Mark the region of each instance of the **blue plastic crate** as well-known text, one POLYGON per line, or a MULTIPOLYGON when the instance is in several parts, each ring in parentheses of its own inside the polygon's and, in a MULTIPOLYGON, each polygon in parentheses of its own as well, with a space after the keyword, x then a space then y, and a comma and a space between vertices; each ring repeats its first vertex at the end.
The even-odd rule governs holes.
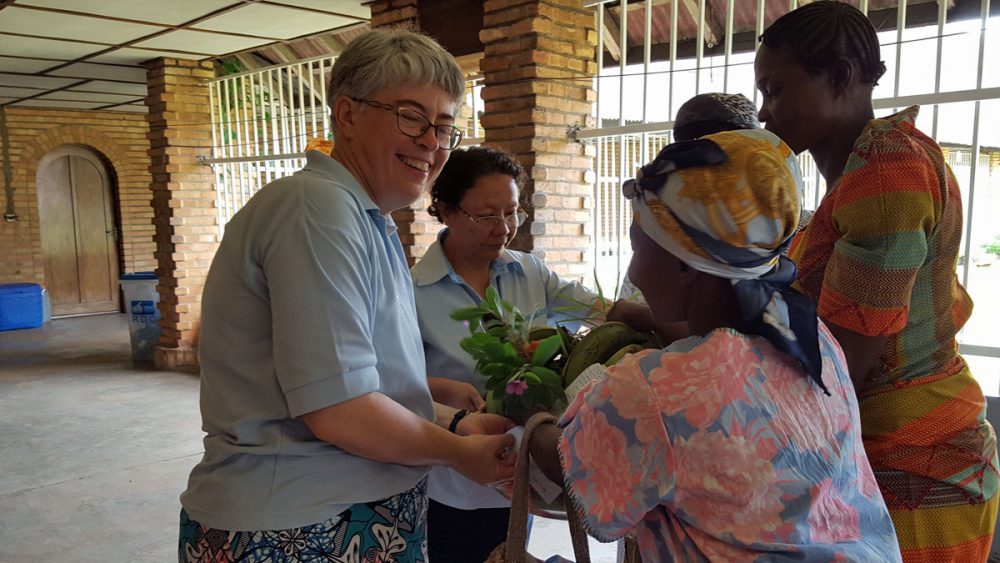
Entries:
POLYGON ((13 284, 0 284, 0 331, 38 327, 42 325, 44 313, 42 290, 40 285, 32 283, 15 283, 13 284))

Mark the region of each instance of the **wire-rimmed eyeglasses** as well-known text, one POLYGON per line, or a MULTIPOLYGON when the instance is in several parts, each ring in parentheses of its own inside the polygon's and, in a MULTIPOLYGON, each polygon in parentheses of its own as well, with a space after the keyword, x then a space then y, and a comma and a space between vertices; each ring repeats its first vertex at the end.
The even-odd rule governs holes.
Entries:
POLYGON ((501 225, 505 225, 512 230, 522 226, 528 215, 522 209, 508 215, 473 216, 457 205, 456 208, 464 214, 474 225, 491 230, 495 229, 501 225))
POLYGON ((400 132, 414 139, 418 138, 425 134, 428 129, 434 128, 437 142, 440 148, 447 150, 452 150, 458 147, 463 137, 463 132, 458 128, 449 124, 434 124, 422 113, 414 109, 403 106, 397 106, 376 101, 357 98, 350 98, 357 102, 366 104, 375 108, 396 113, 397 119, 397 126, 400 132))

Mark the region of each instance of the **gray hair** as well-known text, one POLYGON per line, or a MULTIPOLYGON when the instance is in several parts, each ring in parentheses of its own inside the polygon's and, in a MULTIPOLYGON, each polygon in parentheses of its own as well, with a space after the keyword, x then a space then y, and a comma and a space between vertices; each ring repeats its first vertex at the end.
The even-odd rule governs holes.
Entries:
POLYGON ((439 87, 451 96, 457 108, 463 99, 465 91, 464 76, 454 57, 433 39, 425 35, 411 31, 398 29, 375 29, 352 40, 338 57, 333 65, 328 92, 328 102, 331 108, 341 96, 364 99, 386 88, 408 83, 429 85, 439 87))

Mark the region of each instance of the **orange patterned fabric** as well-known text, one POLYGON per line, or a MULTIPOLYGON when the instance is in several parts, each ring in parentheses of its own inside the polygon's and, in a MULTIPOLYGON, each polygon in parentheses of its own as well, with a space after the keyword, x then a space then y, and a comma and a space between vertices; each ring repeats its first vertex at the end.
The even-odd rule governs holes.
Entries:
POLYGON ((937 144, 913 126, 919 109, 913 106, 897 114, 870 122, 855 144, 842 176, 824 198, 809 226, 796 237, 789 254, 799 266, 798 287, 815 300, 822 320, 864 335, 889 337, 886 345, 859 395, 863 437, 875 474, 896 526, 905 560, 916 561, 936 550, 974 550, 990 543, 995 519, 998 487, 996 437, 985 417, 985 398, 958 350, 956 335, 972 313, 972 301, 954 274, 962 233, 962 207, 959 187, 937 144), (948 510, 948 538, 930 524, 925 511, 948 510))
POLYGON ((334 147, 334 142, 335 141, 321 138, 309 138, 306 145, 305 151, 316 150, 328 155, 331 154, 334 147))

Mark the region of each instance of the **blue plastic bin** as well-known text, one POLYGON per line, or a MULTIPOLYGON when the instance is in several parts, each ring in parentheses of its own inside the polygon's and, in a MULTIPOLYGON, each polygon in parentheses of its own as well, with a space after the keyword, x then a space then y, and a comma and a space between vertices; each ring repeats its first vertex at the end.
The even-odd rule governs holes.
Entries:
POLYGON ((11 284, 0 284, 0 331, 30 328, 37 328, 43 324, 44 314, 42 289, 39 284, 29 283, 15 283, 11 284))
POLYGON ((129 317, 129 327, 132 355, 134 360, 147 361, 153 360, 155 349, 158 342, 161 330, 158 322, 160 315, 157 305, 159 298, 156 288, 158 281, 157 276, 151 271, 120 275, 120 282, 123 290, 125 302, 125 310, 129 317))

